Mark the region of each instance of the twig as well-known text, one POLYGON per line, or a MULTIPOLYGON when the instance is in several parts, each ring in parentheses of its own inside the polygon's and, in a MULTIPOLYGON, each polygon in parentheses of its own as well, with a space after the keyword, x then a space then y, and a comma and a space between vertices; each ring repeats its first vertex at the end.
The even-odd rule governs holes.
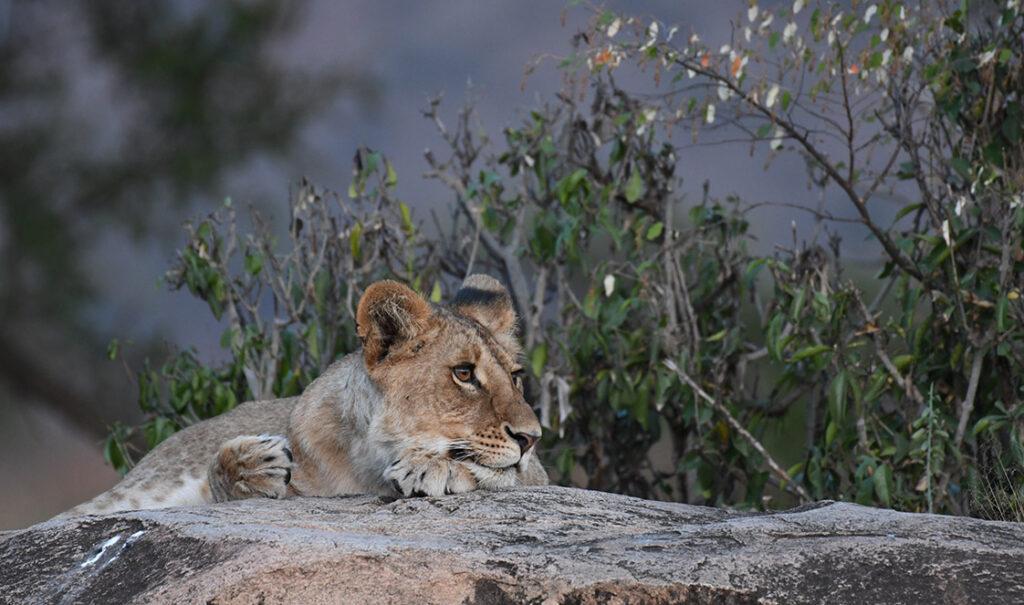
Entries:
POLYGON ((534 291, 534 298, 530 315, 522 318, 523 323, 528 325, 525 343, 526 351, 531 351, 541 328, 541 321, 545 305, 545 297, 547 289, 548 266, 541 266, 538 271, 534 291))
POLYGON ((490 253, 500 261, 505 268, 514 301, 520 317, 530 317, 529 309, 530 305, 529 291, 521 265, 515 251, 501 244, 492 234, 482 227, 482 221, 478 209, 470 207, 466 189, 463 183, 438 167, 436 162, 431 153, 427 153, 425 158, 434 169, 424 175, 428 178, 435 178, 441 181, 456 193, 457 202, 465 215, 471 220, 480 233, 481 240, 490 253))
MULTIPOLYGON (((892 361, 882 345, 878 331, 871 331, 870 336, 875 346, 876 352, 883 365, 898 386, 922 408, 924 404, 924 398, 916 386, 908 377, 904 377, 892 361)), ((852 289, 856 301, 864 317, 866 324, 870 324, 874 322, 873 314, 869 311, 859 293, 856 289, 852 289)))
MULTIPOLYGON (((665 232, 662 244, 662 252, 663 270, 667 281, 671 282, 674 273, 671 247, 674 231, 674 203, 670 200, 665 205, 663 223, 665 232)), ((673 287, 669 284, 664 290, 666 315, 668 320, 668 327, 667 334, 675 339, 678 325, 676 304, 673 287)))
POLYGON ((964 437, 969 419, 973 409, 984 358, 984 350, 980 348, 975 350, 971 365, 968 389, 965 397, 960 406, 960 416, 954 440, 954 449, 959 450, 964 437))
POLYGON ((928 442, 926 464, 926 487, 927 491, 926 495, 929 514, 934 512, 934 505, 932 483, 932 455, 934 422, 934 383, 932 383, 929 390, 928 405, 929 409, 928 416, 928 442))
POLYGON ((794 482, 788 474, 775 460, 758 439, 751 434, 729 411, 723 404, 703 390, 692 378, 678 367, 673 360, 668 359, 663 362, 666 367, 676 373, 678 377, 691 387, 696 395, 710 404, 725 418, 729 425, 761 455, 770 469, 781 481, 785 489, 805 502, 813 501, 811 497, 802 486, 794 482))
POLYGON ((932 279, 922 273, 903 253, 896 244, 872 219, 866 205, 868 200, 856 192, 854 184, 840 174, 836 166, 831 163, 823 152, 804 134, 798 131, 796 125, 763 104, 733 81, 703 66, 698 62, 683 58, 678 58, 675 63, 712 80, 727 88, 754 109, 779 126, 785 133, 799 144, 809 156, 813 158, 847 196, 861 217, 862 222, 879 242, 891 260, 910 276, 930 289, 936 289, 932 279))
POLYGON ((472 272, 478 252, 481 232, 483 225, 481 220, 475 227, 473 243, 471 249, 464 278, 469 276, 472 272))

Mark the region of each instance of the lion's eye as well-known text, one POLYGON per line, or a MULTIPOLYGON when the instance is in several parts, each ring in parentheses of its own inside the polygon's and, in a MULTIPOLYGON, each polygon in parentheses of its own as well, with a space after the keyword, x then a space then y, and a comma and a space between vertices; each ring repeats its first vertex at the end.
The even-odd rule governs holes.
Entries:
POLYGON ((474 367, 472 364, 462 364, 464 365, 457 366, 453 368, 453 376, 457 381, 471 384, 475 382, 474 367))

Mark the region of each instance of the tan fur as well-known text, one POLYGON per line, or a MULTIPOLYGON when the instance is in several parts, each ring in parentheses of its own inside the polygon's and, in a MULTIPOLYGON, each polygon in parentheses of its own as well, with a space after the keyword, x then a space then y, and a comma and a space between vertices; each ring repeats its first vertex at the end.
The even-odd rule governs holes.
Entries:
POLYGON ((450 307, 433 306, 401 283, 381 281, 367 289, 357 309, 357 332, 363 340, 363 349, 336 361, 297 398, 243 404, 231 412, 184 429, 155 448, 115 487, 64 515, 199 504, 250 497, 329 496, 364 493, 386 495, 439 495, 485 488, 547 484, 547 474, 532 453, 541 427, 523 396, 516 372, 521 370, 521 351, 515 336, 515 315, 508 292, 493 277, 469 276, 450 307), (471 363, 472 382, 459 380, 465 373, 471 363))

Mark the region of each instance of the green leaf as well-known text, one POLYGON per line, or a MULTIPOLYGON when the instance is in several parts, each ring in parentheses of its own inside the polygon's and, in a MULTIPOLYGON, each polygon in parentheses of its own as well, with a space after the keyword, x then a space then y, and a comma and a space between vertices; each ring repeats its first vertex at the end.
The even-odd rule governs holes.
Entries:
POLYGON ((886 463, 876 467, 873 477, 874 488, 876 496, 884 505, 889 506, 891 501, 890 498, 892 482, 892 472, 890 468, 886 463))
POLYGON ((624 194, 627 201, 632 204, 639 200, 642 196, 644 192, 644 185, 639 170, 634 169, 625 187, 624 194))
POLYGON ((978 420, 972 430, 972 435, 976 436, 981 433, 991 428, 995 428, 1002 425, 1003 417, 995 415, 988 415, 978 420))
POLYGON ((350 247, 353 258, 358 261, 361 257, 361 246, 362 226, 360 222, 356 222, 353 226, 350 235, 350 247))
POLYGON ((535 346, 530 355, 531 364, 531 368, 535 377, 540 378, 548 359, 548 348, 546 343, 542 342, 535 346))
POLYGON ((781 107, 783 111, 787 111, 792 101, 792 94, 788 91, 783 91, 780 102, 781 103, 781 107))
POLYGON ((222 349, 230 349, 234 336, 234 330, 229 327, 222 333, 219 343, 222 349))
POLYGON ((123 474, 128 469, 115 435, 110 435, 107 439, 104 446, 104 457, 107 463, 123 474))
POLYGON ((561 180, 556 186, 555 190, 560 202, 564 204, 568 201, 572 193, 578 190, 586 178, 589 173, 586 169, 580 168, 561 180))
POLYGON ((832 421, 840 425, 844 422, 846 415, 847 372, 844 370, 839 372, 831 382, 828 394, 829 410, 832 421))
POLYGON ((709 337, 705 338, 705 342, 716 342, 721 340, 729 333, 727 328, 719 331, 709 337))
POLYGON ((799 474, 803 473, 805 468, 806 462, 802 461, 793 465, 787 469, 787 475, 790 477, 795 479, 799 474))
POLYGON ((307 328, 305 338, 307 349, 311 358, 318 361, 320 357, 319 340, 319 332, 317 323, 312 323, 307 328))
POLYGON ((563 477, 567 477, 572 471, 575 465, 573 450, 569 447, 565 447, 559 454, 556 461, 556 466, 563 477))
POLYGON ((912 364, 914 360, 914 355, 910 354, 906 354, 902 355, 898 355, 892 359, 893 363, 897 369, 902 371, 912 364))
POLYGON ((769 325, 766 337, 767 347, 772 357, 777 361, 781 361, 781 354, 782 350, 781 335, 783 324, 785 320, 785 316, 781 314, 777 314, 772 319, 769 325))
POLYGON ((804 305, 806 294, 806 286, 799 289, 793 299, 792 303, 790 316, 793 321, 796 322, 800 315, 804 305))
POLYGON ((634 417, 644 430, 648 430, 649 426, 649 407, 647 397, 640 394, 634 394, 630 409, 631 415, 634 417))
POLYGON ((1003 120, 1001 128, 1002 133, 1010 143, 1015 144, 1021 139, 1021 126, 1020 121, 1016 116, 1008 115, 1003 120))
POLYGON ((391 187, 397 186, 398 179, 397 174, 389 160, 386 164, 386 186, 391 187))
POLYGON ((835 421, 829 421, 826 429, 825 440, 825 446, 827 447, 831 446, 831 445, 839 431, 839 428, 835 421))
POLYGON ((903 207, 895 216, 893 220, 894 224, 907 215, 915 211, 924 207, 924 203, 915 203, 903 207))
POLYGON ((196 238, 202 240, 208 240, 212 234, 212 227, 208 221, 203 221, 197 229, 196 232, 196 238))
POLYGON ((951 165, 958 174, 965 180, 970 180, 971 176, 971 167, 969 162, 963 158, 959 157, 955 157, 951 159, 951 165))
POLYGON ((795 362, 827 352, 831 351, 833 348, 829 345, 822 344, 820 345, 814 345, 802 348, 794 354, 790 360, 790 362, 795 362))
POLYGON ((176 432, 174 425, 169 419, 162 417, 158 417, 145 427, 145 433, 149 448, 155 447, 176 432))
POLYGON ((364 165, 363 174, 368 175, 376 172, 382 157, 379 152, 369 152, 364 157, 364 165))
POLYGON ((902 162, 899 167, 899 169, 897 172, 897 178, 901 180, 907 180, 915 178, 915 167, 914 163, 910 162, 902 162))
POLYGON ((744 276, 744 282, 748 288, 753 287, 761 268, 768 262, 768 258, 758 258, 750 262, 747 267, 744 276))
POLYGON ((431 293, 429 298, 431 302, 437 303, 441 303, 442 294, 441 283, 435 279, 431 293))
POLYGON ((590 319, 595 320, 598 318, 600 311, 600 307, 598 299, 597 289, 591 288, 585 297, 583 302, 582 309, 585 316, 590 319))
POLYGON ((245 269, 249 274, 254 276, 259 274, 263 265, 263 259, 261 254, 257 252, 250 252, 245 255, 244 262, 245 269))
POLYGON ((412 220, 411 212, 407 204, 403 202, 399 202, 399 206, 402 220, 403 229, 407 235, 412 235, 415 231, 415 226, 412 220))
POLYGON ((653 224, 647 229, 646 236, 647 240, 654 240, 661 236, 664 227, 663 223, 660 221, 653 224))

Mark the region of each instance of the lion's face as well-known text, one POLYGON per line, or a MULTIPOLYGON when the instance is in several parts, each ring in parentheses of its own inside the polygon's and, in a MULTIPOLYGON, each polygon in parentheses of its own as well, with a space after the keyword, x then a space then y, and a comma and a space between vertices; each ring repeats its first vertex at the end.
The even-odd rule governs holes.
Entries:
POLYGON ((525 372, 519 360, 521 353, 515 334, 516 319, 508 293, 495 279, 477 274, 468 278, 449 307, 432 306, 415 293, 397 282, 380 282, 370 287, 359 304, 358 323, 368 373, 384 394, 383 429, 396 440, 397 449, 433 458, 443 457, 468 467, 478 479, 489 480, 524 469, 542 431, 539 422, 523 395, 525 372))

